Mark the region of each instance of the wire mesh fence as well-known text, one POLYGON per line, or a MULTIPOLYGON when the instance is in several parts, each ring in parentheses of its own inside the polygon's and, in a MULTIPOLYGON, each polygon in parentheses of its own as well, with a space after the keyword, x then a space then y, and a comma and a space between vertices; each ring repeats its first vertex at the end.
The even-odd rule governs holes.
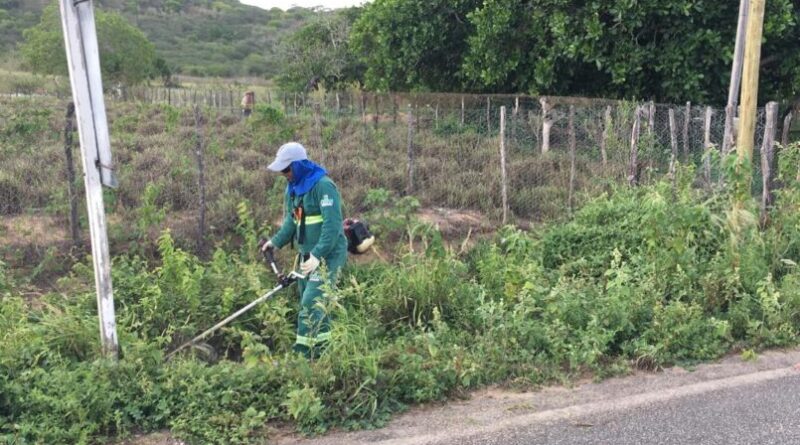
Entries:
MULTIPOLYGON (((677 163, 696 166, 698 187, 716 183, 721 179, 718 155, 724 132, 725 110, 687 104, 675 105, 567 98, 499 95, 320 93, 311 96, 277 93, 258 99, 251 115, 245 119, 240 104, 240 94, 232 90, 200 93, 162 89, 112 93, 107 104, 119 189, 106 191, 110 237, 119 249, 145 248, 158 231, 169 228, 185 247, 205 252, 216 243, 236 236, 238 227, 248 221, 269 227, 280 220, 283 179, 264 170, 280 144, 293 139, 306 144, 311 158, 324 165, 343 193, 347 214, 369 211, 377 191, 396 198, 412 194, 423 207, 469 212, 488 222, 526 224, 565 217, 584 200, 612 189, 615 184, 648 184, 669 174, 674 149, 677 163)), ((70 203, 83 204, 83 189, 78 139, 69 125, 66 99, 41 97, 5 97, 0 99, 0 238, 6 260, 24 264, 46 257, 47 250, 82 241, 73 239, 70 214, 84 219, 85 210, 74 211, 70 203), (77 177, 69 179, 69 152, 77 177)), ((754 193, 759 193, 759 151, 765 131, 765 112, 758 110, 754 193)), ((72 222, 86 229, 85 220, 72 222)))

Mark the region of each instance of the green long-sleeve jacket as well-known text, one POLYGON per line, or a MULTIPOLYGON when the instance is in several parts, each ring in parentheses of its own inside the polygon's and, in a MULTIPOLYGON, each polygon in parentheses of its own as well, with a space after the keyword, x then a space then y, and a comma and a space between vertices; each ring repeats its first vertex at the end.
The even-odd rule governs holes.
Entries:
POLYGON ((301 196, 292 196, 287 188, 285 195, 285 214, 282 226, 272 238, 272 242, 277 248, 281 248, 293 239, 299 246, 300 254, 310 253, 320 259, 324 259, 329 263, 334 259, 339 260, 342 255, 346 257, 347 241, 343 231, 341 203, 341 199, 335 183, 327 176, 323 176, 310 191, 301 196), (303 243, 299 243, 300 221, 295 221, 294 216, 295 208, 302 203, 305 216, 305 235, 303 243))

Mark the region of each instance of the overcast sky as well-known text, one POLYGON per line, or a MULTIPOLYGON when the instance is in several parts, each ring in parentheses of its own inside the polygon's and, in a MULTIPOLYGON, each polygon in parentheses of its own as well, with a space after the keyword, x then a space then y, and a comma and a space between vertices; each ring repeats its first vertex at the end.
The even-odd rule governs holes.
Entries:
POLYGON ((286 10, 294 6, 307 7, 321 6, 328 9, 333 9, 359 5, 367 2, 370 0, 285 0, 240 0, 241 3, 260 7, 264 9, 269 9, 277 7, 283 10, 286 10))

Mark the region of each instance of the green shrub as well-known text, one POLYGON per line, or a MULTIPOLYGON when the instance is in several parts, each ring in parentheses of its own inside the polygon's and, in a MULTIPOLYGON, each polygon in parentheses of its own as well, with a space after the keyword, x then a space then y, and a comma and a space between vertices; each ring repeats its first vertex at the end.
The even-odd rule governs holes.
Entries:
POLYGON ((640 366, 660 366, 682 361, 693 362, 717 358, 727 351, 730 344, 730 326, 728 322, 717 318, 704 316, 702 308, 696 304, 675 300, 665 305, 657 304, 654 308, 654 314, 652 324, 643 334, 641 338, 633 342, 631 351, 640 366))
POLYGON ((261 104, 257 104, 254 108, 249 120, 250 124, 255 127, 259 127, 267 125, 274 126, 278 126, 283 125, 286 121, 286 117, 282 111, 269 105, 261 104))

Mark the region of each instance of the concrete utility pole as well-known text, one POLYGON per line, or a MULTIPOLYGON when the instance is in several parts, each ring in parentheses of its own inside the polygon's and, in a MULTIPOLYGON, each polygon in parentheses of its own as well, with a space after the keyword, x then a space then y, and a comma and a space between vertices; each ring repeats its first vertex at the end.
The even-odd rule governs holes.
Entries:
POLYGON ((726 116, 723 139, 722 154, 726 154, 730 152, 733 144, 734 126, 734 119, 738 102, 738 97, 740 90, 746 31, 749 9, 749 0, 740 0, 740 5, 736 39, 732 67, 728 99, 726 109, 726 116))
MULTIPOLYGON (((745 188, 742 192, 749 192, 752 174, 752 158, 754 142, 755 120, 757 108, 759 72, 761 45, 765 4, 765 0, 750 0, 750 4, 744 58, 741 98, 741 114, 739 124, 737 140, 737 155, 739 163, 739 168, 744 168, 745 188)), ((743 197, 739 196, 740 204, 743 197)))
POLYGON ((103 94, 99 55, 92 0, 59 0, 70 79, 76 111, 83 164, 88 214, 94 267, 102 349, 107 357, 117 359, 119 349, 116 329, 110 259, 106 228, 102 186, 116 187, 117 183, 114 173, 103 94))

